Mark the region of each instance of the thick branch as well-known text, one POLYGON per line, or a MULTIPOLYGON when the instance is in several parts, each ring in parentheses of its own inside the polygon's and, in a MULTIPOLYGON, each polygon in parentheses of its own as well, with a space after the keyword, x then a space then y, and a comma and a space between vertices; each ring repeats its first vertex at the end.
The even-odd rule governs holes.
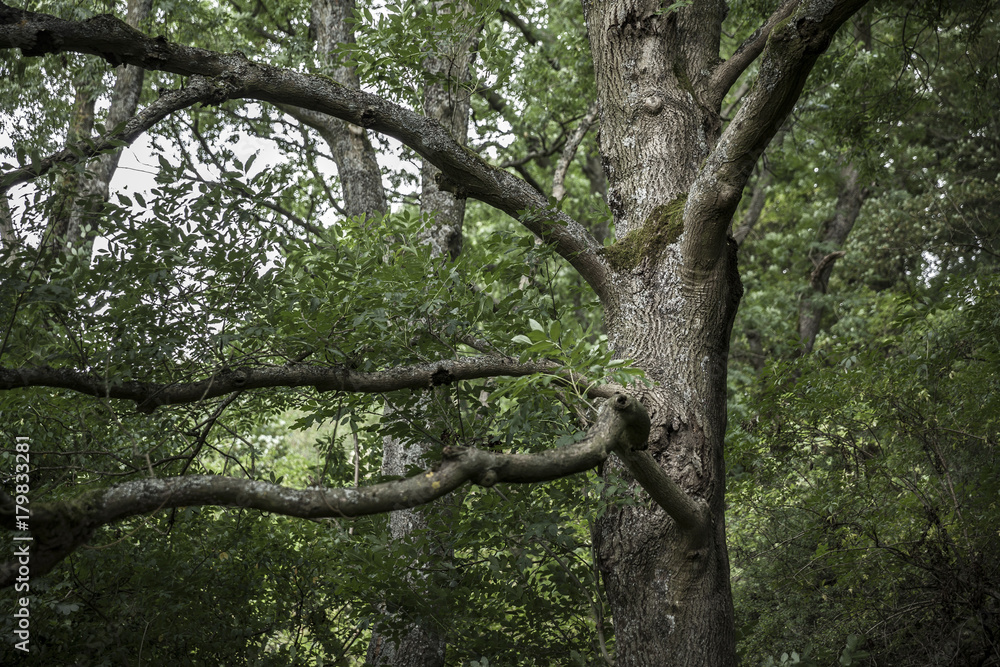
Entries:
POLYGON ((70 389, 88 395, 135 401, 140 412, 153 412, 158 406, 194 402, 245 390, 280 387, 314 387, 320 391, 342 391, 366 393, 380 393, 405 389, 418 389, 447 384, 457 381, 502 376, 517 377, 545 373, 557 375, 564 381, 582 387, 590 397, 608 397, 620 388, 616 384, 589 385, 585 379, 564 370, 553 362, 520 363, 508 357, 483 355, 414 365, 373 372, 361 372, 344 367, 326 367, 298 365, 223 370, 206 379, 194 382, 164 384, 148 382, 128 381, 113 383, 95 374, 77 370, 42 367, 13 369, 0 367, 0 390, 31 387, 46 387, 70 389))
POLYGON ((8 172, 0 176, 0 196, 15 185, 28 182, 46 173, 60 163, 72 164, 125 145, 130 145, 149 128, 173 112, 192 106, 200 102, 215 101, 220 93, 215 85, 209 80, 200 76, 194 76, 189 79, 187 86, 179 90, 173 90, 163 93, 160 98, 127 121, 121 129, 117 131, 113 128, 100 138, 76 143, 72 146, 32 164, 8 172))
MULTIPOLYGON (((177 507, 210 505, 249 508, 282 515, 313 519, 370 515, 427 504, 470 481, 488 487, 500 482, 531 483, 549 481, 592 469, 606 459, 612 449, 643 447, 649 430, 649 418, 644 408, 635 399, 618 394, 601 407, 596 422, 581 442, 535 454, 502 454, 470 448, 444 447, 442 461, 436 466, 413 477, 360 488, 292 489, 264 482, 220 476, 203 475, 138 480, 91 492, 71 500, 31 504, 27 522, 31 531, 31 574, 36 577, 46 573, 76 548, 88 540, 97 528, 131 517, 177 507)), ((9 530, 15 529, 16 510, 13 498, 0 491, 0 525, 9 530)), ((0 587, 14 584, 19 565, 16 560, 0 565, 0 587)))
POLYGON ((767 40, 759 75, 746 99, 728 126, 691 187, 684 214, 684 256, 691 259, 687 269, 697 276, 709 270, 724 251, 727 230, 754 165, 798 100, 807 78, 818 57, 826 50, 838 28, 868 0, 805 0, 798 5, 792 15, 775 26, 767 40))
POLYGON ((704 99, 711 108, 720 108, 722 102, 729 90, 739 77, 762 52, 772 31, 777 24, 788 17, 800 0, 785 0, 779 8, 768 18, 766 22, 741 44, 730 58, 716 66, 706 81, 704 99))
POLYGON ((276 104, 290 104, 328 114, 400 140, 442 171, 444 185, 458 195, 476 198, 518 219, 523 225, 550 244, 573 265, 602 298, 607 297, 606 263, 597 251, 601 248, 584 226, 563 213, 549 209, 546 197, 516 176, 489 165, 477 155, 459 145, 441 124, 369 93, 345 87, 326 77, 307 75, 261 63, 250 62, 242 53, 224 54, 171 43, 163 38, 151 38, 107 14, 81 22, 64 21, 53 16, 14 9, 0 1, 0 48, 19 48, 26 57, 50 53, 75 52, 98 55, 114 65, 125 63, 188 76, 197 74, 217 78, 219 86, 225 85, 228 98, 256 99, 276 104))
MULTIPOLYGON (((699 532, 707 527, 708 517, 707 505, 702 501, 697 501, 685 492, 646 451, 650 429, 650 420, 644 411, 632 419, 629 425, 631 431, 628 437, 618 439, 614 450, 633 476, 650 495, 657 504, 686 532, 699 532)), ((614 403, 617 410, 626 411, 631 410, 634 400, 618 392, 608 403, 614 403)))
POLYGON ((622 444, 614 452, 623 461, 632 475, 650 495, 657 504, 664 509, 683 532, 698 533, 707 529, 709 516, 707 504, 703 501, 695 499, 684 491, 657 463, 647 452, 631 449, 622 444))

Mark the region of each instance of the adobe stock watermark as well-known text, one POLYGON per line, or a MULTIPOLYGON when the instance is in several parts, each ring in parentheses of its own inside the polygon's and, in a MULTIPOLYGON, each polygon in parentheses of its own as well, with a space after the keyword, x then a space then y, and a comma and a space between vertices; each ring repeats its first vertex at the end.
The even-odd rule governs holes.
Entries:
POLYGON ((29 652, 30 604, 30 552, 29 548, 32 538, 29 533, 29 521, 30 467, 30 439, 24 436, 17 436, 15 440, 15 468, 14 472, 15 512, 14 556, 18 564, 18 568, 14 590, 23 596, 16 598, 13 612, 15 648, 25 652, 29 652))

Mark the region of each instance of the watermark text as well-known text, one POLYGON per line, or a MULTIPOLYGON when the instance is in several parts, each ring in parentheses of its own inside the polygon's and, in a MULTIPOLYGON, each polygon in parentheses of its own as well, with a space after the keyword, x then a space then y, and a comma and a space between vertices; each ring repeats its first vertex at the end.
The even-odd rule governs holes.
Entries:
POLYGON ((32 538, 29 532, 30 458, 30 445, 29 438, 17 435, 15 445, 15 468, 14 472, 15 512, 14 556, 18 567, 14 590, 23 595, 15 599, 14 620, 15 649, 29 652, 30 626, 30 599, 27 595, 30 591, 30 545, 32 538))

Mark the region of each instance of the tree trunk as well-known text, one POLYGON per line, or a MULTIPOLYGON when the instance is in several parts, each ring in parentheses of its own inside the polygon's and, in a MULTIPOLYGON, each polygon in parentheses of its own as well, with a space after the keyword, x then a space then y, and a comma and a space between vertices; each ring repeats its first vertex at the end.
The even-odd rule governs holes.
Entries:
MULTIPOLYGON (((736 266, 735 244, 731 244, 729 254, 708 280, 695 283, 670 270, 670 258, 652 275, 633 276, 615 292, 621 300, 607 314, 608 335, 619 355, 632 358, 660 385, 639 395, 649 411, 652 425, 648 452, 690 496, 706 501, 709 512, 709 529, 700 535, 682 531, 664 510, 651 503, 635 482, 630 485, 639 505, 612 502, 594 530, 598 557, 614 618, 619 665, 734 665, 735 646, 728 560, 725 541, 723 440, 725 435, 728 341, 742 290, 736 266)), ((606 466, 604 474, 630 478, 619 464, 606 466)))
POLYGON ((14 229, 12 216, 7 195, 5 192, 0 195, 0 248, 14 248, 18 243, 18 239, 14 229))
MULTIPOLYGON (((608 338, 619 356, 634 359, 658 385, 639 394, 651 417, 650 453, 690 497, 706 502, 709 519, 704 531, 685 531, 631 481, 636 506, 613 501, 595 527, 596 551, 614 619, 618 665, 731 665, 735 663, 734 625, 725 539, 723 442, 726 424, 726 385, 729 336, 742 291, 737 271, 735 242, 706 275, 691 275, 681 254, 682 213, 686 196, 702 164, 718 140, 721 126, 718 113, 697 96, 699 84, 716 60, 724 2, 703 2, 664 14, 655 1, 636 6, 620 1, 585 5, 601 106, 601 146, 609 183, 609 204, 615 216, 617 250, 608 254, 615 272, 605 309, 608 338), (643 241, 637 248, 630 245, 630 237, 643 241)), ((606 465, 603 475, 630 478, 620 463, 606 465)))
POLYGON ((800 302, 798 327, 804 355, 811 353, 821 327, 823 314, 825 309, 821 296, 826 294, 835 261, 844 255, 843 247, 860 213, 861 208, 868 195, 869 190, 858 183, 859 173, 853 164, 849 164, 841 170, 842 183, 833 217, 825 223, 821 235, 822 246, 825 252, 824 256, 814 259, 815 266, 810 276, 808 289, 800 302))
MULTIPOLYGON (((88 176, 70 172, 57 178, 57 189, 60 194, 50 220, 47 243, 56 254, 61 254, 67 246, 67 240, 72 234, 72 226, 79 221, 78 210, 80 206, 79 200, 88 176)), ((67 130, 67 146, 89 138, 92 134, 95 120, 95 104, 96 96, 88 82, 78 78, 74 83, 75 93, 71 116, 67 130)))
MULTIPOLYGON (((299 108, 282 106, 282 110, 317 130, 330 147, 339 175, 344 203, 344 210, 348 216, 383 214, 389 211, 376 154, 364 128, 325 114, 299 108)), ((356 3, 352 0, 313 0, 311 20, 319 53, 328 58, 341 44, 353 44, 355 40, 353 28, 349 22, 353 19, 356 3)), ((360 90, 360 82, 354 68, 334 62, 329 67, 329 76, 338 83, 353 90, 360 90)))
MULTIPOLYGON (((120 159, 121 149, 116 149, 93 160, 80 177, 63 184, 67 191, 61 214, 54 217, 51 241, 53 247, 69 249, 90 245, 96 233, 95 228, 101 207, 109 195, 109 187, 120 159)), ((142 89, 145 70, 138 66, 122 65, 118 70, 105 126, 109 132, 135 115, 142 89)), ((97 92, 95 86, 85 84, 78 87, 74 106, 75 112, 67 140, 67 145, 90 137, 93 129, 97 92)), ((128 0, 126 23, 135 28, 145 20, 151 10, 152 0, 128 0)))

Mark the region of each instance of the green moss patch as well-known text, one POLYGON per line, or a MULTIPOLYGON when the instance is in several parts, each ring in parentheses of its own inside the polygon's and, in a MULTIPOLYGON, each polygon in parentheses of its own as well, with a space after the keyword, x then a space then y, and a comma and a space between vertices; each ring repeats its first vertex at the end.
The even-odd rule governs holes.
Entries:
POLYGON ((683 232, 683 213, 687 196, 681 196, 668 203, 657 206, 647 218, 642 227, 629 233, 622 239, 603 249, 604 254, 613 268, 619 271, 630 271, 636 268, 644 258, 650 258, 655 263, 667 246, 676 242, 683 232))

